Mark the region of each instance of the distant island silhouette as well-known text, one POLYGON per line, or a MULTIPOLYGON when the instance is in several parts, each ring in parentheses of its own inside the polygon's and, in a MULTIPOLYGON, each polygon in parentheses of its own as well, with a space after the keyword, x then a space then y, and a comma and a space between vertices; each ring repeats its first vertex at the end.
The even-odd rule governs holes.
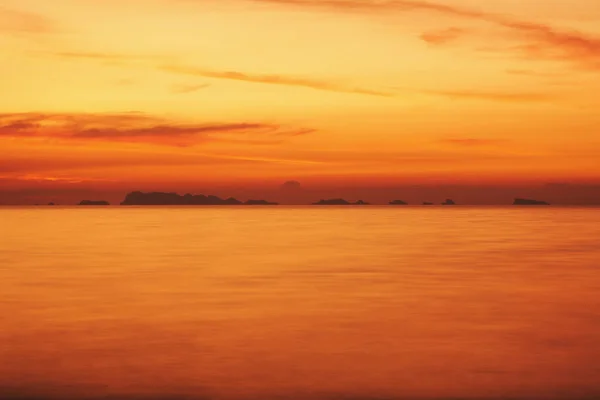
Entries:
POLYGON ((244 203, 234 198, 223 199, 219 197, 211 195, 206 196, 201 194, 197 195, 188 194, 180 195, 176 193, 154 192, 145 193, 140 191, 136 191, 127 194, 121 205, 276 205, 276 203, 272 203, 265 200, 249 200, 244 203))
POLYGON ((279 204, 275 202, 271 202, 264 200, 246 200, 248 201, 244 202, 244 205, 277 205, 279 204))
POLYGON ((368 205, 370 204, 361 200, 356 201, 358 202, 352 203, 344 199, 338 198, 336 199, 323 199, 318 202, 312 204, 315 205, 368 205))
POLYGON ((513 203, 513 205, 550 205, 550 204, 544 201, 540 201, 531 199, 528 199, 516 198, 513 203))
POLYGON ((83 200, 78 204, 81 206, 106 206, 110 205, 110 203, 106 201, 102 200, 97 201, 93 200, 83 200))
MULTIPOLYGON (((215 205, 222 206, 229 205, 252 206, 275 206, 281 204, 263 199, 249 199, 245 201, 241 201, 233 197, 223 198, 213 195, 193 194, 188 193, 183 195, 173 192, 151 192, 134 191, 127 193, 120 205, 130 206, 192 205, 215 205)), ((362 200, 358 200, 354 202, 349 201, 343 198, 325 198, 313 203, 309 203, 310 205, 323 206, 341 206, 364 205, 371 205, 371 203, 362 200)), ((512 205, 551 205, 547 202, 533 199, 515 198, 512 205)), ((112 205, 107 200, 86 200, 79 201, 78 206, 107 206, 112 205)), ((458 204, 452 199, 448 198, 443 203, 436 203, 425 201, 421 203, 424 206, 432 206, 439 204, 445 206, 458 204)), ((392 206, 402 206, 410 204, 403 200, 397 199, 388 201, 387 205, 392 206)), ((50 201, 47 205, 51 206, 58 205, 50 201)))

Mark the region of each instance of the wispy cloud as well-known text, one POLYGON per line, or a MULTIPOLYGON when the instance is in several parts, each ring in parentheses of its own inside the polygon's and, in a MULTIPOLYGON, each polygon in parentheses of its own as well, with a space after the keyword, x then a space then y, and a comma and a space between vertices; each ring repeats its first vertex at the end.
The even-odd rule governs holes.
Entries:
POLYGON ((248 0, 252 2, 327 10, 337 12, 382 12, 386 13, 395 12, 431 12, 468 19, 484 21, 517 33, 520 38, 529 42, 529 46, 525 46, 520 50, 532 57, 541 57, 579 62, 593 68, 600 68, 600 38, 579 31, 562 29, 541 23, 533 22, 473 9, 432 2, 416 0, 398 0, 380 1, 358 0, 248 0))
POLYGON ((171 90, 172 93, 181 94, 186 94, 195 92, 208 87, 211 85, 207 83, 203 83, 205 84, 176 84, 172 85, 171 90))
POLYGON ((288 130, 284 130, 280 132, 275 134, 277 136, 303 136, 309 134, 314 133, 318 130, 311 128, 301 128, 303 129, 288 130))
MULTIPOLYGON (((157 151, 145 152, 120 149, 85 151, 80 150, 63 152, 57 154, 38 149, 30 153, 12 152, 0 159, 0 177, 23 179, 38 176, 48 176, 55 177, 65 175, 71 177, 74 173, 99 169, 107 169, 123 168, 123 172, 140 167, 193 167, 212 167, 226 165, 247 165, 268 163, 273 164, 308 165, 323 164, 318 161, 291 158, 289 159, 273 157, 199 152, 195 150, 188 152, 157 151)), ((86 182, 92 180, 89 176, 85 177, 86 182)))
POLYGON ((477 11, 431 2, 415 0, 394 0, 382 1, 360 0, 249 0, 253 2, 273 4, 285 6, 293 6, 326 9, 334 11, 357 12, 362 12, 369 11, 373 12, 406 11, 419 11, 421 10, 432 11, 466 17, 477 17, 482 15, 483 13, 477 11))
POLYGON ((525 69, 509 69, 505 71, 507 74, 512 75, 531 77, 543 77, 548 78, 563 77, 568 74, 562 73, 542 72, 533 70, 525 69))
POLYGON ((446 138, 439 141, 443 143, 448 144, 455 146, 466 147, 476 147, 495 146, 502 145, 508 143, 508 141, 503 139, 493 139, 471 138, 446 138))
POLYGON ((545 93, 523 92, 504 92, 482 91, 460 90, 422 90, 419 92, 426 94, 445 97, 454 99, 473 100, 499 101, 504 102, 545 102, 553 100, 555 96, 545 93))
POLYGON ((0 31, 20 33, 28 33, 41 34, 56 33, 59 29, 54 21, 40 14, 24 11, 10 9, 0 5, 0 31))
POLYGON ((431 31, 425 32, 420 36, 422 40, 428 43, 436 45, 442 45, 454 41, 467 32, 464 29, 453 27, 451 28, 431 31))
POLYGON ((155 61, 165 61, 166 57, 157 55, 132 54, 128 54, 105 52, 96 52, 74 51, 63 51, 61 52, 52 52, 51 55, 59 58, 84 60, 110 62, 112 63, 119 62, 155 61))
POLYGON ((171 65, 161 66, 162 70, 173 73, 194 76, 217 79, 222 79, 255 83, 290 86, 302 87, 326 91, 386 97, 393 97, 392 93, 370 89, 348 86, 336 83, 326 81, 304 78, 300 78, 291 76, 264 74, 251 74, 234 71, 216 71, 200 68, 184 66, 171 65))
POLYGON ((190 146, 201 143, 219 141, 237 142, 248 144, 272 144, 280 142, 286 138, 313 131, 302 129, 294 129, 266 123, 224 123, 184 124, 136 113, 120 114, 0 114, 0 137, 17 138, 31 138, 68 141, 94 141, 144 143, 172 146, 190 146))
POLYGON ((403 87, 391 87, 395 90, 406 93, 442 97, 455 100, 462 100, 467 101, 471 100, 500 102, 517 103, 552 102, 561 98, 556 93, 542 92, 510 91, 483 90, 461 89, 422 89, 403 87))

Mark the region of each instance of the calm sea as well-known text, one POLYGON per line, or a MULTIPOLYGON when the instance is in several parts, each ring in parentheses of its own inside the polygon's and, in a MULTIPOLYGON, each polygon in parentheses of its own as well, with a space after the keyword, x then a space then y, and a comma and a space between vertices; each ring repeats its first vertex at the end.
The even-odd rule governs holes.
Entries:
POLYGON ((600 398, 600 208, 537 207, 456 207, 216 207, 0 208, 0 398, 40 394, 62 398, 112 395, 132 398, 163 395, 169 398, 300 399, 525 398, 600 398))

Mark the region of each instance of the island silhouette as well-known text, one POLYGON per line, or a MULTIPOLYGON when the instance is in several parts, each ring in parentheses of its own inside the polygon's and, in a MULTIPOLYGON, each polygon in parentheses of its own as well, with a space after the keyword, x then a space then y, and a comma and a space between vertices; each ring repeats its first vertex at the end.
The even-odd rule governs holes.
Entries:
POLYGON ((244 202, 244 205, 277 205, 280 203, 265 201, 267 200, 246 200, 248 201, 244 202))
POLYGON ((311 204, 314 205, 369 205, 369 203, 362 201, 364 200, 359 200, 353 203, 341 198, 337 198, 335 199, 322 199, 318 202, 314 203, 311 204))
MULTIPOLYGON (((183 195, 173 192, 150 192, 134 191, 128 193, 120 204, 121 205, 141 206, 146 205, 152 206, 169 205, 220 205, 271 206, 279 205, 279 203, 261 199, 249 199, 245 201, 241 201, 235 198, 231 197, 225 199, 214 195, 192 194, 188 193, 183 195)), ((370 205, 372 204, 362 200, 354 202, 349 201, 343 198, 332 198, 328 199, 322 199, 309 205, 332 206, 370 205)), ((519 198, 515 198, 512 205, 550 205, 548 202, 538 200, 519 198)), ((83 200, 77 205, 84 206, 107 206, 111 204, 107 201, 101 200, 83 200)), ((447 205, 456 205, 457 203, 453 200, 448 198, 443 203, 435 203, 424 201, 420 203, 424 206, 432 206, 436 204, 447 205)), ((387 204, 393 206, 409 205, 405 200, 394 199, 396 200, 390 200, 387 204)), ((55 205, 52 201, 47 205, 55 205)))
POLYGON ((513 205, 551 205, 545 201, 541 201, 530 199, 516 198, 513 203, 513 205))
POLYGON ((249 200, 244 203, 232 197, 225 199, 212 195, 195 195, 189 194, 181 195, 171 192, 167 193, 163 192, 151 192, 147 193, 136 191, 127 194, 125 198, 120 204, 123 205, 276 205, 276 203, 269 202, 265 200, 249 200))
POLYGON ((78 204, 81 206, 106 206, 110 205, 110 203, 106 201, 102 200, 83 200, 78 204))

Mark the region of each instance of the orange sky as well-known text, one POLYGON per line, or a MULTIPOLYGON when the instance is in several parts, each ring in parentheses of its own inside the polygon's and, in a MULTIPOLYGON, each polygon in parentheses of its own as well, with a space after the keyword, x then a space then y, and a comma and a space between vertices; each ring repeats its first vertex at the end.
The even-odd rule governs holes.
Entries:
POLYGON ((107 190, 167 182, 176 189, 197 185, 277 185, 292 178, 306 185, 380 185, 501 183, 600 182, 600 114, 595 100, 600 89, 600 10, 596 0, 387 0, 0 0, 0 182, 5 189, 48 187, 48 183, 99 188, 107 190))

